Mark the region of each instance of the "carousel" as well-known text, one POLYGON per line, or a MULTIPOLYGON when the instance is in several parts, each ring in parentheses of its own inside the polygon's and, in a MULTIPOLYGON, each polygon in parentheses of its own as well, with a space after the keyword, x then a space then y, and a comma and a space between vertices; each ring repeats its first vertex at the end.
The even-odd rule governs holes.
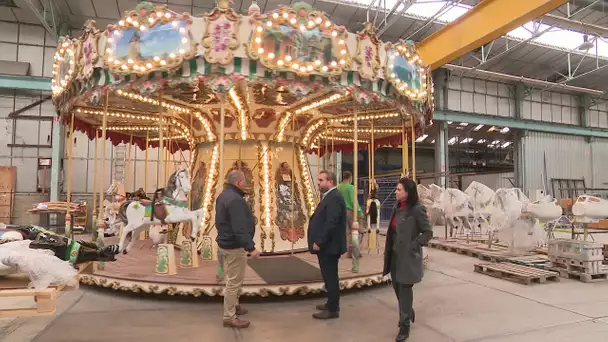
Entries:
MULTIPOLYGON (((228 0, 218 0, 214 10, 199 17, 144 2, 125 14, 119 22, 102 30, 89 20, 81 37, 61 39, 55 56, 52 91, 54 104, 70 131, 81 131, 96 141, 136 145, 142 150, 158 147, 160 166, 158 177, 168 186, 151 193, 147 186, 137 191, 128 179, 122 185, 104 177, 107 152, 103 143, 95 167, 94 239, 105 244, 117 243, 121 252, 112 263, 97 262, 79 276, 84 284, 137 292, 214 296, 222 293, 221 268, 217 254, 214 203, 223 186, 226 175, 232 170, 243 170, 247 181, 246 199, 256 218, 256 247, 264 253, 261 259, 250 260, 243 290, 245 295, 289 295, 322 291, 323 283, 316 259, 307 252, 307 224, 320 198, 311 163, 332 171, 336 169, 335 153, 367 150, 373 160, 374 149, 380 146, 402 146, 404 162, 403 175, 408 175, 409 147, 414 151, 415 138, 433 121, 433 86, 430 70, 418 56, 413 41, 379 42, 370 23, 357 32, 350 32, 304 2, 262 13, 254 0, 246 15, 235 12, 228 0)), ((383 240, 372 231, 361 245, 363 257, 358 272, 352 272, 348 258, 340 262, 341 287, 347 289, 381 283, 383 240)), ((358 167, 354 157, 355 187, 358 167)), ((68 168, 72 156, 68 147, 68 168)))

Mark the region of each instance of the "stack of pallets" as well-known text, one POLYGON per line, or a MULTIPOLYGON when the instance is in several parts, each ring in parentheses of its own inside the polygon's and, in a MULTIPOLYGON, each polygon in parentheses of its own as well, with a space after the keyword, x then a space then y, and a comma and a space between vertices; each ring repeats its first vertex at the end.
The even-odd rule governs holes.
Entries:
POLYGON ((555 239, 549 241, 548 252, 552 270, 559 272, 561 277, 578 279, 583 282, 587 282, 600 281, 608 279, 608 272, 603 266, 603 262, 604 258, 603 253, 604 246, 600 243, 582 241, 566 239, 555 239))

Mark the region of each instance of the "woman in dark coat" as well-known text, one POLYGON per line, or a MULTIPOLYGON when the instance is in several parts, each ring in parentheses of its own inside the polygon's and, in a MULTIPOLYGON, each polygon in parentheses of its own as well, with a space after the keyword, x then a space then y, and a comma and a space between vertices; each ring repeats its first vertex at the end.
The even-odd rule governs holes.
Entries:
POLYGON ((399 302, 399 332, 395 341, 404 341, 409 337, 410 325, 415 319, 415 314, 412 307, 413 301, 413 285, 420 282, 423 276, 422 246, 426 246, 433 234, 425 208, 419 204, 416 182, 407 178, 401 178, 397 186, 396 191, 397 203, 393 211, 387 235, 384 257, 384 266, 383 275, 390 274, 394 289, 399 302))

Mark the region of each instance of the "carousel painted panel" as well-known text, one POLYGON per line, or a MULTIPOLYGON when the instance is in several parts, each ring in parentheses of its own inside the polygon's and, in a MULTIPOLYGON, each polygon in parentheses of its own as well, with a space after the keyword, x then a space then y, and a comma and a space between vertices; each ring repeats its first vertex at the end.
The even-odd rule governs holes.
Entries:
POLYGON ((371 23, 367 23, 363 31, 357 33, 356 37, 357 39, 357 51, 354 59, 358 64, 359 73, 361 78, 369 80, 377 80, 377 73, 381 66, 380 51, 380 45, 381 43, 376 36, 373 30, 373 26, 371 23))
POLYGON ((283 143, 279 144, 273 144, 271 163, 272 167, 271 171, 273 178, 271 189, 275 205, 273 211, 276 230, 275 235, 275 251, 287 251, 307 248, 306 232, 307 232, 309 219, 305 201, 305 192, 303 185, 301 169, 297 157, 297 152, 290 143, 283 143))
POLYGON ((205 22, 205 33, 202 42, 204 49, 204 56, 209 63, 213 63, 228 64, 232 62, 234 56, 234 52, 239 46, 239 27, 241 20, 241 16, 232 9, 218 7, 211 12, 204 16, 205 22))
POLYGON ((306 74, 339 75, 351 65, 347 42, 348 34, 345 28, 334 24, 327 18, 323 12, 314 11, 311 6, 305 3, 296 3, 293 8, 283 6, 279 9, 262 16, 251 17, 252 28, 248 46, 248 53, 251 58, 259 59, 265 67, 276 70, 290 70, 299 74, 306 74))
POLYGON ((106 34, 105 63, 112 72, 120 74, 146 74, 156 70, 168 70, 181 66, 184 60, 192 58, 196 52, 196 44, 192 38, 191 29, 192 19, 189 14, 175 14, 167 10, 163 6, 154 7, 149 3, 140 3, 134 11, 127 12, 124 18, 116 25, 109 25, 106 34))
POLYGON ((395 45, 389 43, 385 44, 386 56, 385 76, 398 91, 403 95, 414 101, 422 102, 426 100, 428 95, 427 88, 427 74, 426 69, 415 49, 413 41, 400 41, 395 45))
POLYGON ((51 88, 53 96, 55 97, 63 94, 65 90, 69 88, 72 82, 76 77, 79 72, 79 60, 81 45, 80 40, 63 37, 60 41, 54 56, 53 73, 51 88))
POLYGON ((101 31, 95 27, 95 21, 91 19, 85 23, 83 33, 79 40, 82 42, 82 52, 80 58, 80 64, 82 68, 80 74, 77 76, 82 80, 87 80, 91 77, 99 59, 99 38, 101 35, 101 31))

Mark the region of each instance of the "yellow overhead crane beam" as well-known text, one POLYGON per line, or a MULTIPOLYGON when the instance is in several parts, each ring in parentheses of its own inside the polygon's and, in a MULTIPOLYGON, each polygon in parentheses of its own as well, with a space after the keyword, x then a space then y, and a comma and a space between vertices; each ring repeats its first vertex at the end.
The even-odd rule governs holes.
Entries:
POLYGON ((417 49, 422 61, 432 69, 436 69, 447 63, 496 39, 516 28, 532 20, 545 14, 567 2, 567 0, 482 0, 481 2, 457 19, 445 26, 417 44, 417 49))

